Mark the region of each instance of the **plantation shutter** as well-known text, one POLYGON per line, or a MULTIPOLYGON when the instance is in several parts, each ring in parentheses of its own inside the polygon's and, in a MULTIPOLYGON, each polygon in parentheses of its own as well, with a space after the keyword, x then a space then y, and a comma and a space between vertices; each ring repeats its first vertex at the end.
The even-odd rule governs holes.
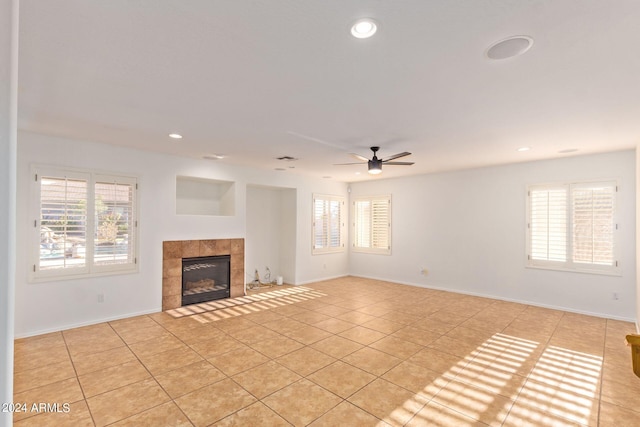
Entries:
POLYGON ((356 251, 379 253, 390 253, 391 240, 390 231, 391 222, 390 213, 391 200, 389 196, 380 196, 378 197, 370 197, 358 199, 354 203, 354 237, 353 246, 356 251))
POLYGON ((530 190, 530 256, 532 260, 537 260, 565 262, 567 258, 567 190, 565 186, 551 188, 539 188, 530 190))
POLYGON ((38 267, 39 271, 63 269, 81 269, 86 267, 86 261, 84 257, 80 258, 74 256, 80 247, 84 247, 87 231, 87 203, 88 179, 79 174, 75 176, 40 176, 40 210, 39 214, 40 234, 40 250, 38 267))
POLYGON ((529 265, 533 266, 585 272, 614 272, 618 267, 615 244, 617 226, 615 222, 617 187, 615 181, 596 183, 570 183, 529 187, 529 265))
POLYGON ((614 264, 614 231, 615 227, 614 220, 615 185, 611 184, 597 185, 592 184, 588 186, 577 185, 572 188, 573 214, 573 262, 578 263, 585 263, 610 266, 614 264))
POLYGON ((30 264, 29 279, 37 281, 55 278, 87 276, 136 271, 137 267, 137 218, 136 205, 137 181, 135 177, 127 177, 97 174, 88 171, 70 170, 46 166, 33 167, 35 201, 33 209, 33 260, 30 264))
POLYGON ((344 198, 337 196, 314 195, 313 204, 313 253, 319 253, 343 250, 343 237, 344 223, 343 214, 344 198))
POLYGON ((327 221, 325 221, 325 214, 327 210, 327 201, 322 199, 314 199, 314 249, 326 248, 328 243, 327 238, 327 221))
POLYGON ((102 177, 98 176, 95 183, 94 236, 94 265, 99 266, 134 263, 135 251, 135 228, 134 195, 136 183, 131 179, 116 177, 102 177))
POLYGON ((386 250, 390 249, 389 233, 390 229, 390 217, 389 213, 390 200, 385 198, 383 199, 373 199, 371 205, 372 241, 371 247, 377 249, 382 249, 386 250))
POLYGON ((333 248, 341 247, 341 225, 342 221, 341 214, 341 202, 337 200, 329 200, 329 246, 333 248))
POLYGON ((361 248, 371 248, 371 201, 367 200, 360 200, 355 202, 355 227, 354 246, 361 248))

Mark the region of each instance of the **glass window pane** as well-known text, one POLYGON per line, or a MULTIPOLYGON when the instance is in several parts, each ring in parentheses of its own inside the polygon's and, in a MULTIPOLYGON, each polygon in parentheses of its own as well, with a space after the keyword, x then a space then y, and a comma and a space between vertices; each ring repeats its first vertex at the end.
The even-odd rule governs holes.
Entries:
POLYGON ((41 177, 40 182, 40 240, 39 271, 62 269, 85 267, 86 230, 87 208, 86 204, 87 194, 87 181, 62 177, 41 177))

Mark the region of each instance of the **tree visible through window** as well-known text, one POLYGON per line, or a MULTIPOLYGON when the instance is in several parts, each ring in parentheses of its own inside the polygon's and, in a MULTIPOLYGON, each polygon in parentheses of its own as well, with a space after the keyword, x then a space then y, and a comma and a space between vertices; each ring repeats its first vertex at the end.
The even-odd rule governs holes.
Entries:
POLYGON ((528 193, 529 204, 528 241, 529 245, 528 264, 532 266, 578 270, 614 270, 617 266, 615 254, 615 238, 616 234, 615 211, 617 187, 614 181, 603 183, 577 183, 536 186, 530 187, 528 193))
POLYGON ((38 212, 34 225, 38 235, 38 256, 33 265, 34 278, 71 276, 118 271, 134 270, 136 262, 136 229, 137 224, 135 205, 137 184, 135 178, 92 174, 87 172, 68 171, 56 169, 41 168, 34 173, 34 182, 36 183, 38 212))

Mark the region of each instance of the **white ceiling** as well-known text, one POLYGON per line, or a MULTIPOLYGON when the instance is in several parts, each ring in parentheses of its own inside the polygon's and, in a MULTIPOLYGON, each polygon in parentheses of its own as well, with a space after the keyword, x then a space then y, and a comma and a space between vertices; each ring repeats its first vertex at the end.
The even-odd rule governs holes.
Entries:
POLYGON ((352 161, 349 151, 370 157, 369 146, 379 145, 381 158, 406 150, 414 154, 400 160, 417 162, 412 166, 385 166, 381 178, 633 148, 640 142, 640 1, 632 0, 219 0, 21 0, 20 5, 19 94, 19 127, 25 130, 199 158, 208 154, 225 154, 227 159, 210 161, 272 169, 286 168, 282 173, 328 176, 345 181, 371 179, 365 165, 336 166, 332 164, 352 161), (498 61, 488 59, 484 52, 493 42, 515 35, 530 35, 536 42, 525 55, 498 61), (372 39, 356 39, 350 35, 350 23, 365 16, 379 22, 379 31, 372 39), (172 131, 185 135, 179 143, 167 137, 172 131), (300 159, 289 163, 274 158, 286 155, 300 159), (530 152, 516 152, 521 146, 531 146, 530 152))

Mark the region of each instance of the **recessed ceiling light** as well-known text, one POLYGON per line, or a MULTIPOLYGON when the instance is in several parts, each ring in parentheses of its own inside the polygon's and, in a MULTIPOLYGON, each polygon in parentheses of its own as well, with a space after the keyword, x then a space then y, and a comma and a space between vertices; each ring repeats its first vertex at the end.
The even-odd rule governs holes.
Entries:
POLYGON ((330 179, 333 177, 329 176, 324 176, 322 178, 326 179, 330 179))
POLYGON ((184 137, 181 135, 176 133, 173 133, 169 134, 169 137, 175 139, 181 139, 184 137))
POLYGON ((525 152, 531 150, 531 147, 521 147, 516 150, 516 151, 521 152, 525 152))
POLYGON ((355 21, 351 28, 351 33, 354 37, 362 39, 371 37, 376 33, 377 29, 377 23, 373 19, 367 18, 363 18, 355 21))
POLYGON ((286 169, 284 168, 276 168, 273 170, 280 171, 286 171, 286 169))
POLYGON ((574 148, 572 149, 566 149, 558 151, 558 153, 563 154, 571 153, 579 151, 579 150, 574 148))
POLYGON ((529 50, 532 46, 534 42, 532 37, 521 35, 517 36, 513 36, 496 42, 489 47, 486 52, 486 56, 491 59, 498 60, 505 59, 523 54, 529 50))

